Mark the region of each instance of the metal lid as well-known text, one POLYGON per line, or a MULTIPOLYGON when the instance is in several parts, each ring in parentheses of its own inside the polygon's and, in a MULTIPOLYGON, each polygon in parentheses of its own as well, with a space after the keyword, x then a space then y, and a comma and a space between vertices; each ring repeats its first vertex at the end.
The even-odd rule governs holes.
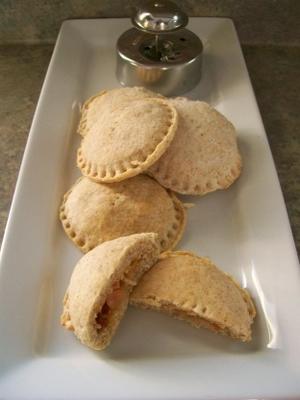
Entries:
POLYGON ((197 35, 186 29, 182 29, 176 32, 164 35, 164 39, 158 43, 158 52, 157 49, 157 44, 153 35, 138 31, 134 28, 132 28, 122 34, 118 40, 117 45, 117 52, 130 63, 141 64, 149 67, 154 66, 165 68, 188 63, 197 57, 202 54, 203 45, 197 35))
POLYGON ((158 34, 166 32, 172 32, 176 30, 180 29, 186 26, 188 22, 188 16, 174 3, 170 1, 166 0, 158 0, 154 2, 147 2, 143 4, 143 9, 139 9, 132 19, 132 22, 135 27, 141 30, 145 31, 149 33, 158 34))
POLYGON ((177 95, 185 93, 190 90, 199 82, 201 75, 202 52, 203 48, 202 43, 198 36, 184 28, 188 22, 188 17, 176 4, 168 0, 156 0, 149 2, 143 3, 143 9, 139 9, 133 17, 132 21, 135 27, 123 33, 117 41, 117 77, 121 84, 127 86, 143 86, 166 95, 177 95))

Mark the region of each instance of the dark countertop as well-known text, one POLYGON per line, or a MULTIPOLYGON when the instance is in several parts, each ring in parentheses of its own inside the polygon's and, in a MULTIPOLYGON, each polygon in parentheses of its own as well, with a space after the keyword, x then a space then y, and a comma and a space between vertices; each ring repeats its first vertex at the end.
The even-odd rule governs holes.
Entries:
MULTIPOLYGON (((88 18, 110 18, 131 17, 136 7, 145 6, 145 0, 106 0, 96 1, 76 0, 68 1, 28 0, 24 1, 6 0, 0 2, 0 43, 54 43, 61 24, 65 19, 88 18)), ((173 0, 191 17, 228 17, 233 18, 241 43, 254 44, 299 45, 300 41, 299 19, 300 15, 300 2, 295 0, 185 0, 173 0)))
MULTIPOLYGON (((299 109, 300 77, 300 47, 247 45, 242 46, 269 140, 282 188, 288 211, 298 252, 300 254, 300 138, 298 131, 300 126, 299 109)), ((18 173, 32 118, 46 71, 53 49, 53 45, 14 45, 0 46, 0 121, 0 242, 2 238, 18 173)))

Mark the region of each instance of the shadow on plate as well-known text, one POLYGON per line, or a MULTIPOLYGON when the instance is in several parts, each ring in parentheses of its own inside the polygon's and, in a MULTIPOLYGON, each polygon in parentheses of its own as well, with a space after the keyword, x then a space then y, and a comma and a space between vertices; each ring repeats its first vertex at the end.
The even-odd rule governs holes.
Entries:
POLYGON ((254 325, 254 335, 252 343, 242 343, 227 337, 219 335, 204 329, 196 329, 190 326, 186 323, 156 312, 147 310, 141 310, 130 307, 111 345, 108 349, 101 353, 102 358, 117 360, 130 360, 174 358, 191 358, 205 356, 209 356, 213 357, 222 354, 247 354, 259 351, 265 346, 265 340, 262 340, 262 336, 263 325, 261 320, 256 321, 254 325))

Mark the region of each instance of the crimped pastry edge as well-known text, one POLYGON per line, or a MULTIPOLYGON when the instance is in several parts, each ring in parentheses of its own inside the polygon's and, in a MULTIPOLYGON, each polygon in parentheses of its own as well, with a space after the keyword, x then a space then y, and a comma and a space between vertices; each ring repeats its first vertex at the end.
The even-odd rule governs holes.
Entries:
POLYGON ((161 98, 150 97, 143 99, 144 101, 155 102, 162 104, 167 108, 170 115, 170 121, 166 132, 163 136, 163 138, 143 161, 134 160, 134 159, 123 160, 117 164, 109 165, 110 170, 106 165, 102 167, 101 171, 99 171, 98 165, 90 162, 84 156, 82 149, 83 138, 77 153, 77 165, 83 175, 98 183, 108 183, 119 182, 121 181, 137 175, 145 171, 161 157, 171 143, 175 135, 178 124, 178 115, 175 107, 166 100, 161 98))

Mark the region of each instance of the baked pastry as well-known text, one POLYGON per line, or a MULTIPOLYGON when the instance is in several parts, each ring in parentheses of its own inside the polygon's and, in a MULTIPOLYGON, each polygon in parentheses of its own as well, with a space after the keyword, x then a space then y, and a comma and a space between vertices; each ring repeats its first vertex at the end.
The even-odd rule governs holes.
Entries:
POLYGON ((186 321, 197 328, 204 327, 218 333, 224 334, 243 341, 251 341, 251 325, 256 313, 255 308, 248 292, 240 287, 232 278, 220 270, 208 258, 201 258, 189 252, 179 251, 177 252, 168 252, 161 255, 160 259, 142 278, 132 293, 130 300, 132 305, 164 312, 176 318, 186 321))
POLYGON ((113 107, 107 95, 103 95, 101 101, 91 103, 86 119, 85 128, 88 133, 83 138, 77 154, 77 164, 82 174, 97 182, 117 182, 139 174, 147 169, 160 158, 172 141, 177 128, 177 110, 165 99, 152 97, 135 100, 119 102, 113 107))
POLYGON ((110 109, 113 113, 120 105, 124 105, 126 102, 130 102, 133 100, 137 100, 147 98, 159 97, 162 98, 162 96, 149 90, 142 87, 126 87, 124 88, 119 88, 108 90, 104 90, 98 93, 87 100, 83 105, 81 109, 81 117, 78 128, 78 133, 83 136, 87 134, 93 126, 99 109, 101 110, 104 104, 105 109, 110 109))
POLYGON ((168 100, 178 111, 178 128, 174 139, 169 147, 159 160, 149 168, 149 173, 162 185, 178 193, 196 195, 202 195, 220 189, 226 189, 237 179, 241 171, 241 158, 237 144, 235 128, 225 117, 205 102, 193 101, 183 98, 176 98, 168 100))
POLYGON ((96 183, 82 176, 65 195, 60 211, 60 218, 63 226, 68 236, 83 252, 87 252, 102 242, 136 233, 149 232, 154 232, 158 234, 162 251, 173 248, 181 238, 185 227, 186 219, 186 213, 183 205, 172 192, 166 190, 154 180, 146 175, 140 175, 124 181, 110 184, 96 183))
POLYGON ((146 233, 119 238, 112 241, 103 243, 81 258, 74 270, 64 300, 64 306, 61 318, 61 324, 67 329, 72 330, 81 342, 92 349, 101 350, 108 346, 128 306, 129 294, 144 272, 148 270, 157 260, 159 253, 159 247, 156 234, 146 233))

